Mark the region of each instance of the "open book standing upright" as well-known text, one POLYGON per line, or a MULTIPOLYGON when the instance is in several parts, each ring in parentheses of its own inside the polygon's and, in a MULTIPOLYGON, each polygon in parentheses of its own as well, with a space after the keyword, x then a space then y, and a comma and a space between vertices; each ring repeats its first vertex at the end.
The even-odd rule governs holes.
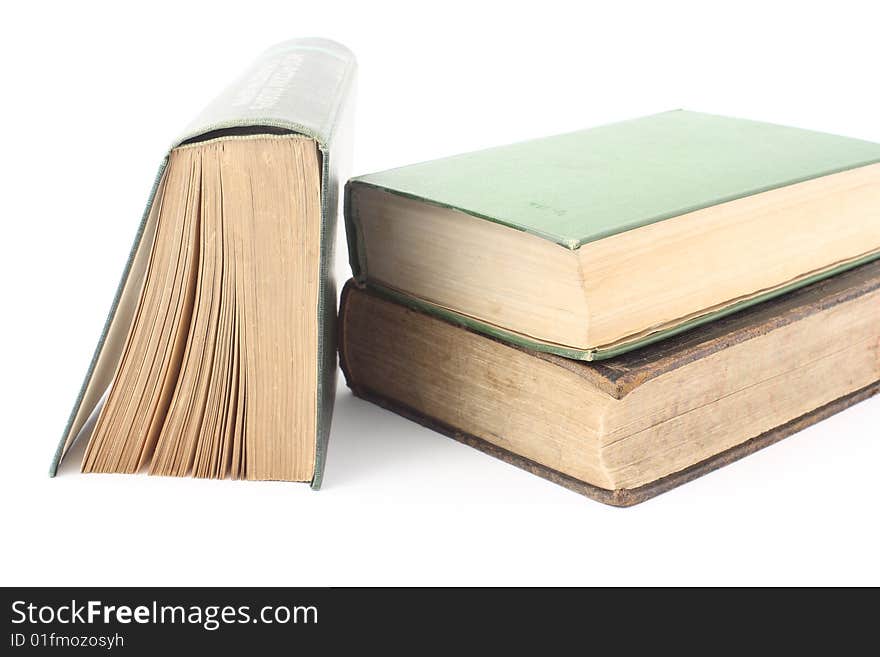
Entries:
POLYGON ((347 164, 346 141, 355 75, 354 56, 341 45, 321 39, 298 39, 272 47, 236 82, 214 101, 175 143, 160 170, 103 333, 51 467, 52 475, 76 438, 88 441, 83 462, 85 472, 136 472, 146 467, 154 474, 304 481, 320 487, 335 391, 336 351, 335 336, 336 290, 332 275, 340 171, 347 164), (98 414, 92 430, 82 431, 92 413, 98 414))

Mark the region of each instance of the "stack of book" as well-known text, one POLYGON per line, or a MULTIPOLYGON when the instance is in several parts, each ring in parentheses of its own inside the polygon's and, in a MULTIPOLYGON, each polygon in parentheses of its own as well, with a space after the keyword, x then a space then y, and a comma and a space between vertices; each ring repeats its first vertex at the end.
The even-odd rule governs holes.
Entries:
POLYGON ((345 187, 344 210, 353 278, 343 290, 338 328, 333 264, 334 229, 347 150, 356 64, 346 47, 321 39, 297 39, 270 48, 173 142, 158 174, 107 321, 51 465, 51 475, 76 443, 82 446, 82 471, 309 482, 320 487, 334 402, 337 342, 347 383, 356 394, 547 478, 609 504, 631 505, 760 448, 879 391, 880 362, 880 144, 738 119, 678 111, 354 178, 345 187))
POLYGON ((880 185, 880 145, 796 129, 681 110, 602 127, 428 162, 353 179, 347 184, 345 210, 353 278, 342 291, 340 349, 343 371, 353 393, 599 501, 620 506, 635 504, 770 444, 877 392, 880 378, 880 261, 880 185))

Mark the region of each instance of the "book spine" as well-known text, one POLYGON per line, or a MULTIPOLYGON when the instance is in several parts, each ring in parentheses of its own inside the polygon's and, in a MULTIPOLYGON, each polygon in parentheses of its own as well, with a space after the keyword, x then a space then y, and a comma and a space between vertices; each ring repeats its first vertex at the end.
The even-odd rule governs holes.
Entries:
POLYGON ((352 53, 342 45, 323 39, 308 38, 291 40, 272 47, 262 55, 235 81, 204 109, 175 142, 174 146, 195 139, 213 136, 214 132, 257 126, 296 132, 313 138, 326 148, 333 142, 352 93, 356 66, 352 53))

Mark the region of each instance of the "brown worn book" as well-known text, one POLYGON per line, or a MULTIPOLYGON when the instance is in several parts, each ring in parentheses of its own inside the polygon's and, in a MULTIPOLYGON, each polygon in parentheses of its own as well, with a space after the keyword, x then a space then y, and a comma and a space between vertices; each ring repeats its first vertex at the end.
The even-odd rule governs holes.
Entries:
POLYGON ((880 264, 875 261, 653 345, 599 363, 577 361, 508 344, 348 283, 342 294, 340 348, 343 371, 354 394, 601 502, 619 506, 634 505, 773 443, 880 391, 880 264))

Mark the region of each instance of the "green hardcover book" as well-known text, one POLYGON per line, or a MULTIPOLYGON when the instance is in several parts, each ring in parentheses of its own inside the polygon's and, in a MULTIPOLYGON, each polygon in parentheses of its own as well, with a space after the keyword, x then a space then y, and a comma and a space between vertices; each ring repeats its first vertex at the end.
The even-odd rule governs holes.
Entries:
POLYGON ((874 259, 880 255, 880 144, 770 124, 683 111, 675 111, 601 127, 437 160, 355 178, 346 187, 346 224, 354 279, 400 301, 512 343, 581 360, 601 359, 621 354, 874 259))
POLYGON ((336 290, 332 274, 338 194, 346 165, 355 69, 353 54, 339 44, 321 39, 297 39, 271 47, 179 136, 162 162, 109 316, 50 469, 52 476, 75 441, 84 443, 83 472, 148 472, 163 475, 305 481, 320 487, 335 392, 336 352, 336 290))

